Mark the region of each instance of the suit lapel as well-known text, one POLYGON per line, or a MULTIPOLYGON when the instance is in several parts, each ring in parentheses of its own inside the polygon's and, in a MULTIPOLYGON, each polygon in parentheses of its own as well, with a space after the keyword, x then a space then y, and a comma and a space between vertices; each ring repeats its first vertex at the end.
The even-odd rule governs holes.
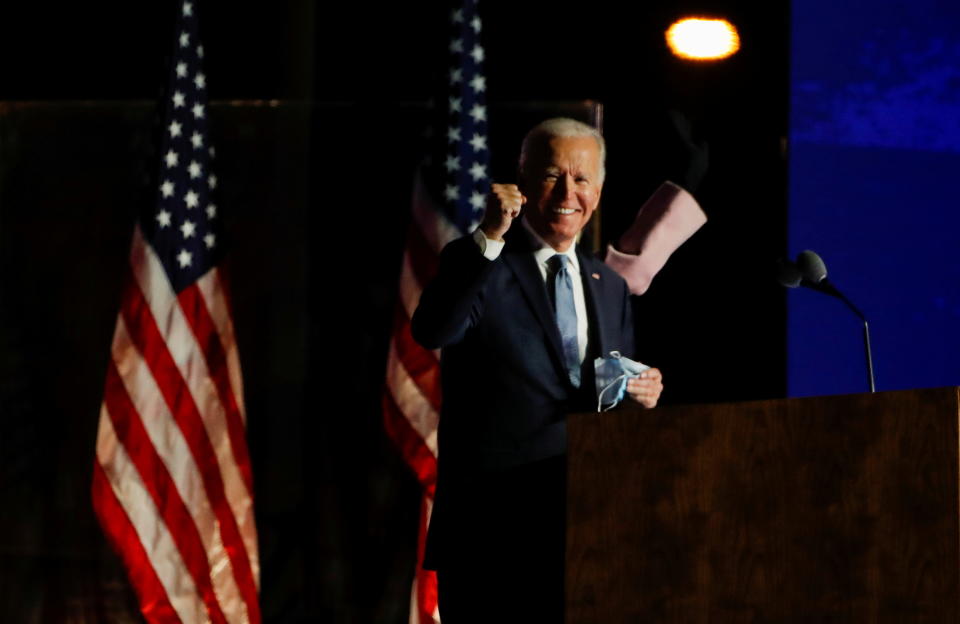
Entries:
POLYGON ((520 227, 509 230, 505 237, 507 244, 502 257, 516 277, 524 297, 547 335, 554 364, 566 379, 566 368, 563 355, 562 342, 552 306, 549 299, 542 275, 534 257, 533 243, 524 229, 520 227))
POLYGON ((524 296, 547 335, 555 363, 561 371, 565 372, 561 338, 540 270, 531 251, 521 247, 521 250, 504 253, 504 260, 514 273, 524 296))
POLYGON ((584 291, 592 333, 597 339, 597 348, 594 352, 594 356, 606 354, 606 347, 609 343, 602 311, 597 302, 603 301, 602 292, 605 285, 602 274, 595 265, 595 260, 581 251, 578 246, 577 253, 580 266, 580 278, 585 286, 584 291))

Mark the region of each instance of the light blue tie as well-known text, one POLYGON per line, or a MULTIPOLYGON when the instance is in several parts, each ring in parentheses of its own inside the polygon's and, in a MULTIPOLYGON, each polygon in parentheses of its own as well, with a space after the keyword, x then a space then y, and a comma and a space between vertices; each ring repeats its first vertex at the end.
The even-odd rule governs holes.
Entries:
POLYGON ((569 258, 561 253, 550 257, 549 264, 554 273, 554 282, 553 295, 556 319, 562 342, 564 358, 570 380, 574 387, 580 387, 580 365, 576 309, 574 301, 573 284, 573 278, 568 267, 569 258))

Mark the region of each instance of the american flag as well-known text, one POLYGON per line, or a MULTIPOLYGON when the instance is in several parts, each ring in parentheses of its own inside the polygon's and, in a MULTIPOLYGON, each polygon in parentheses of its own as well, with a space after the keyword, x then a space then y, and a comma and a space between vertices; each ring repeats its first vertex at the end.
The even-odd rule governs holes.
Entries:
POLYGON ((431 149, 415 180, 412 204, 413 219, 408 233, 400 277, 399 298, 388 356, 386 388, 383 399, 385 429, 418 479, 423 491, 416 572, 411 599, 410 622, 420 624, 438 621, 435 573, 422 570, 424 546, 436 482, 437 428, 441 398, 438 354, 423 348, 414 341, 410 332, 410 321, 423 288, 435 274, 441 249, 449 242, 476 228, 482 213, 489 187, 489 160, 485 79, 482 72, 484 49, 481 44, 481 23, 476 0, 464 0, 450 15, 452 35, 447 48, 446 87, 442 97, 436 104, 431 149))
POLYGON ((208 139, 207 80, 202 68, 204 49, 199 43, 195 0, 179 4, 155 203, 142 213, 133 235, 128 274, 112 343, 101 408, 92 486, 93 505, 105 533, 122 558, 146 620, 153 623, 258 623, 261 619, 258 602, 259 562, 253 510, 251 466, 245 439, 245 413, 238 355, 223 275, 216 266, 223 254, 220 214, 213 198, 218 180, 211 170, 215 152, 208 139))

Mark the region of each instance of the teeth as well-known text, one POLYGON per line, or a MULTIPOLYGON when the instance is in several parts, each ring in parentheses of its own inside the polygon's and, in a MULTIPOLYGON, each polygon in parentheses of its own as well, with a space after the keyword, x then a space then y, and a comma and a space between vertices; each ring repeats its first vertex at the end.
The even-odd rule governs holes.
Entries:
POLYGON ((556 214, 567 215, 575 213, 575 209, 574 209, 553 208, 552 211, 556 214))

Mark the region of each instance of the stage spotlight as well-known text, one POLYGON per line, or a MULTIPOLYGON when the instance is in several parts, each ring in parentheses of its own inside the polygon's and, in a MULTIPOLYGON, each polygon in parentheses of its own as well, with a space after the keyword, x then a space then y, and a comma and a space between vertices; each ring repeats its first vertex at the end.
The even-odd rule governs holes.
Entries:
POLYGON ((729 57, 739 49, 740 45, 739 35, 735 27, 729 22, 723 19, 701 18, 684 18, 672 24, 666 32, 667 43, 673 54, 681 58, 692 60, 717 60, 729 57))

